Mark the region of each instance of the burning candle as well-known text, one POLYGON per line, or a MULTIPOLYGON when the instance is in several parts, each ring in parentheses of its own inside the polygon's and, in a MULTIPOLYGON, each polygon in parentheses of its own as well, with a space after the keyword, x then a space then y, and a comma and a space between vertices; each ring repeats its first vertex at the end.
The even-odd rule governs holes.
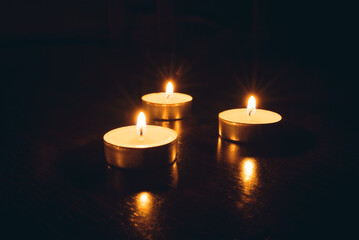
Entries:
POLYGON ((260 109, 256 109, 256 103, 255 98, 251 96, 248 101, 247 108, 243 108, 227 110, 222 112, 218 114, 219 122, 219 135, 225 139, 237 142, 245 142, 258 141, 263 140, 263 133, 266 132, 282 119, 281 115, 277 113, 271 111, 260 109))
POLYGON ((192 100, 192 96, 186 94, 173 92, 173 84, 169 81, 166 87, 166 92, 152 93, 142 96, 142 100, 145 111, 150 117, 154 119, 165 120, 170 120, 181 119, 185 117, 190 112, 191 108, 192 100))
POLYGON ((137 121, 137 125, 127 126, 114 129, 106 133, 103 138, 106 161, 110 166, 131 169, 138 169, 151 168, 165 165, 171 163, 176 159, 177 151, 177 134, 174 130, 160 126, 146 125, 145 115, 142 111, 138 116, 137 121))

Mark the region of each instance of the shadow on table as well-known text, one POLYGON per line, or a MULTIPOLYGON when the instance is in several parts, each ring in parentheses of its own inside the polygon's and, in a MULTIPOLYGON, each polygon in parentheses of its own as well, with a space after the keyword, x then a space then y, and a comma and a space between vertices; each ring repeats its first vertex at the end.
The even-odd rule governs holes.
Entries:
POLYGON ((178 169, 176 160, 174 164, 154 170, 148 171, 127 170, 125 169, 113 168, 106 164, 104 154, 103 145, 103 141, 93 141, 65 153, 57 163, 55 167, 57 172, 66 179, 68 179, 73 185, 82 189, 91 190, 98 188, 108 188, 112 191, 123 192, 134 192, 148 190, 154 190, 163 191, 168 190, 177 186, 178 178, 178 169))
POLYGON ((59 173, 59 175, 70 181, 74 185, 82 189, 91 190, 103 184, 106 178, 106 170, 104 162, 103 147, 102 141, 93 141, 83 145, 75 148, 63 154, 55 166, 56 170, 55 171, 59 173))
POLYGON ((129 193, 145 191, 167 191, 176 188, 178 183, 178 169, 177 162, 172 164, 172 165, 158 169, 149 171, 139 170, 141 171, 134 170, 130 170, 108 167, 107 174, 107 187, 109 187, 111 191, 129 193))
POLYGON ((233 151, 230 149, 234 149, 234 146, 238 146, 241 150, 241 155, 253 156, 274 157, 286 157, 299 155, 309 150, 315 146, 316 142, 316 137, 314 133, 308 130, 298 126, 291 125, 281 126, 280 130, 274 135, 270 136, 260 141, 249 143, 237 143, 226 140, 218 136, 218 150, 227 151, 233 151))

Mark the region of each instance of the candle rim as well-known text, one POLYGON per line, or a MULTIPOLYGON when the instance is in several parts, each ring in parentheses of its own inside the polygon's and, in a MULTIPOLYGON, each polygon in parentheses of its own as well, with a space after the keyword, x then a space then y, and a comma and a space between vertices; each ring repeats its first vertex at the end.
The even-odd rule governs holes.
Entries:
POLYGON ((119 129, 124 128, 136 127, 136 125, 128 125, 130 126, 125 126, 116 128, 111 130, 107 132, 103 135, 103 139, 104 143, 116 149, 129 149, 127 150, 136 149, 148 149, 155 148, 171 144, 174 144, 178 138, 178 136, 177 132, 172 129, 160 126, 154 125, 147 125, 148 128, 157 128, 169 130, 171 132, 175 134, 173 139, 170 141, 162 144, 151 146, 136 145, 129 147, 131 146, 124 146, 118 145, 108 142, 105 138, 106 135, 110 133, 119 129))
POLYGON ((221 114, 231 111, 236 110, 243 110, 247 111, 247 109, 245 108, 233 108, 235 109, 230 109, 220 112, 218 115, 219 120, 221 120, 233 125, 248 125, 252 126, 259 125, 265 125, 272 124, 280 122, 283 118, 282 117, 279 113, 273 111, 262 109, 256 109, 256 111, 261 112, 268 112, 276 114, 279 118, 279 120, 271 122, 263 122, 259 123, 253 122, 240 122, 228 120, 221 117, 221 114))
POLYGON ((143 99, 147 96, 154 94, 166 94, 166 92, 157 92, 153 93, 150 93, 146 94, 141 97, 142 101, 146 102, 146 103, 158 106, 169 106, 167 105, 175 106, 179 106, 193 101, 193 97, 191 95, 183 93, 174 92, 173 95, 182 95, 187 96, 190 98, 187 100, 182 102, 176 103, 158 103, 149 101, 145 99, 143 99))

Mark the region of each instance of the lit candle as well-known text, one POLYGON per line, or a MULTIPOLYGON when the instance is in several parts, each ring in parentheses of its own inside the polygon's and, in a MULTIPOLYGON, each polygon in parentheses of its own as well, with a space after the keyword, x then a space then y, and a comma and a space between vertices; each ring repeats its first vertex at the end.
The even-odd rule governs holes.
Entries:
POLYGON ((142 96, 142 100, 144 109, 147 115, 154 119, 167 120, 183 119, 190 111, 191 109, 192 100, 192 96, 186 94, 173 92, 173 84, 169 81, 166 87, 166 92, 152 93, 142 96))
POLYGON ((160 126, 146 125, 145 115, 142 111, 138 116, 137 121, 137 125, 127 126, 114 129, 106 133, 103 138, 104 142, 105 156, 107 162, 110 166, 131 169, 136 169, 151 168, 165 165, 171 163, 176 159, 177 151, 177 134, 174 130, 160 126))
POLYGON ((224 138, 228 140, 239 142, 248 142, 262 140, 263 134, 265 132, 281 120, 283 118, 279 114, 271 111, 260 109, 256 109, 256 103, 255 99, 252 95, 248 101, 247 108, 243 108, 227 110, 222 112, 218 114, 219 122, 219 135, 224 138))

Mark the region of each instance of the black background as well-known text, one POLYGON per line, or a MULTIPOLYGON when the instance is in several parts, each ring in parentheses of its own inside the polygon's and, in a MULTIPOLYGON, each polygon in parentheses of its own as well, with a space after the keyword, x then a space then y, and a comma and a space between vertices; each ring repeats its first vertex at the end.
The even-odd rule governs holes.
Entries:
POLYGON ((354 41, 355 26, 353 6, 325 1, 160 1, 143 0, 129 1, 75 1, 2 1, 0 5, 0 70, 3 110, 3 155, 0 168, 1 185, 1 233, 15 238, 24 237, 71 239, 127 238, 144 239, 294 239, 342 238, 353 234, 357 221, 355 210, 358 166, 356 155, 355 99, 357 83, 354 41), (151 122, 176 128, 180 133, 178 161, 173 167, 155 173, 131 172, 106 167, 103 152, 102 134, 116 127, 133 124, 141 105, 140 99, 143 94, 162 90, 168 77, 175 81, 175 91, 188 93, 194 97, 192 117, 178 122, 151 122), (218 138, 217 115, 223 110, 244 106, 249 94, 256 94, 259 107, 279 112, 283 117, 282 128, 275 140, 255 145, 232 144, 218 138), (255 184, 247 191, 241 165, 248 157, 255 163, 255 184), (150 205, 144 210, 136 205, 143 191, 150 195, 150 205))

